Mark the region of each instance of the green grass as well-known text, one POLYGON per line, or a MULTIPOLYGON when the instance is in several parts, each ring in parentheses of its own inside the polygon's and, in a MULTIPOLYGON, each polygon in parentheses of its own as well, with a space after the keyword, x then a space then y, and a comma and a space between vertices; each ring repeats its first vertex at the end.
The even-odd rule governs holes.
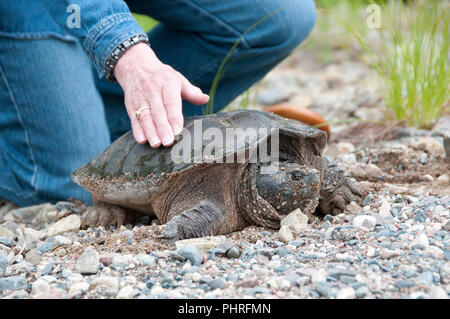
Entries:
POLYGON ((449 92, 450 74, 448 66, 450 37, 449 30, 450 12, 449 5, 443 1, 433 0, 419 0, 407 5, 400 1, 390 1, 382 6, 383 27, 378 31, 378 40, 366 37, 350 25, 346 25, 348 29, 357 38, 365 54, 365 60, 376 71, 384 99, 388 108, 388 115, 392 115, 395 120, 410 126, 422 128, 428 128, 444 113, 449 112, 449 92))
POLYGON ((158 24, 158 21, 148 16, 140 14, 134 13, 132 13, 133 16, 137 21, 140 27, 144 29, 145 32, 148 32, 158 24))

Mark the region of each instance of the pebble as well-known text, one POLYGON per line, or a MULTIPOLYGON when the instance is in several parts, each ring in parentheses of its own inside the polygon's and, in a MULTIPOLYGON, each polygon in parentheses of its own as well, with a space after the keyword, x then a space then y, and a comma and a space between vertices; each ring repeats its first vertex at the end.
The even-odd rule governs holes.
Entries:
POLYGON ((428 237, 424 234, 419 234, 412 243, 413 247, 415 245, 419 245, 423 247, 424 248, 429 247, 429 241, 428 237))
POLYGON ((283 225, 285 226, 281 226, 279 231, 280 239, 282 242, 287 243, 293 240, 294 238, 292 233, 289 227, 290 226, 283 225))
POLYGON ((376 218, 372 216, 368 215, 359 215, 354 218, 352 223, 354 228, 358 228, 363 227, 367 229, 367 230, 371 230, 375 227, 376 223, 376 218))
POLYGON ((392 217, 391 211, 391 206, 387 200, 383 200, 379 209, 378 213, 380 216, 385 218, 392 217))
POLYGON ((190 246, 185 246, 181 248, 177 249, 176 253, 181 256, 190 261, 192 265, 196 266, 201 265, 203 260, 203 256, 199 250, 196 246, 192 246, 188 245, 190 246))
POLYGON ((328 274, 326 271, 322 270, 315 270, 312 275, 311 278, 311 283, 315 284, 317 283, 326 281, 328 274))
POLYGON ((10 277, 6 277, 0 278, 0 293, 6 290, 16 290, 25 289, 27 286, 27 282, 26 278, 18 276, 12 276, 10 277))
POLYGON ((289 228, 289 230, 294 231, 296 231, 302 228, 305 228, 308 224, 308 216, 304 215, 301 210, 298 208, 293 211, 283 218, 281 220, 280 225, 281 227, 285 226, 289 228))
POLYGON ((39 295, 47 294, 50 290, 51 289, 50 284, 46 281, 42 279, 38 279, 32 284, 32 288, 31 293, 32 298, 38 298, 41 296, 39 295))
POLYGON ((60 234, 66 232, 76 232, 80 229, 81 221, 79 215, 75 214, 71 214, 70 216, 64 217, 52 225, 48 230, 48 236, 52 236, 60 234))
POLYGON ((398 251, 391 250, 387 249, 383 249, 380 254, 380 257, 383 259, 389 259, 393 257, 400 256, 400 252, 398 251))
POLYGON ((226 282, 221 276, 210 281, 208 284, 212 289, 221 289, 225 287, 226 286, 226 282))
POLYGON ((8 247, 12 247, 14 242, 11 238, 4 237, 0 237, 0 244, 4 245, 8 247))
POLYGON ((356 298, 356 294, 355 290, 351 287, 346 287, 341 289, 340 289, 337 294, 336 299, 354 299, 356 298))
POLYGON ((152 288, 150 294, 151 292, 151 295, 155 297, 159 295, 164 293, 165 292, 163 288, 160 286, 156 286, 152 288))
POLYGON ((238 258, 240 257, 240 253, 238 248, 236 247, 232 247, 232 248, 228 250, 226 254, 227 258, 231 259, 238 258))
POLYGON ((14 240, 17 236, 14 232, 7 228, 0 225, 0 237, 3 238, 9 238, 14 240))
POLYGON ((449 299, 448 295, 442 287, 436 286, 432 286, 430 289, 428 294, 430 299, 449 299))
POLYGON ((91 247, 87 247, 82 254, 81 254, 76 263, 76 270, 81 274, 85 275, 96 274, 98 271, 100 263, 99 260, 99 255, 97 251, 91 247))
POLYGON ((69 289, 68 294, 69 292, 69 295, 81 294, 87 292, 89 288, 90 285, 88 283, 84 282, 77 282, 79 283, 74 283, 69 289))
POLYGON ((197 248, 199 250, 205 253, 206 253, 211 249, 216 248, 222 243, 226 241, 226 237, 224 236, 209 236, 207 237, 195 238, 189 239, 179 240, 175 242, 175 245, 178 250, 182 248, 184 248, 188 246, 193 246, 197 248))
POLYGON ((98 287, 98 286, 102 286, 110 290, 116 291, 120 288, 119 287, 118 279, 114 277, 108 276, 102 276, 95 278, 90 284, 90 289, 94 289, 98 287))
POLYGON ((117 295, 117 298, 120 299, 130 299, 134 297, 135 293, 134 287, 132 286, 126 286, 122 288, 117 295))
POLYGON ((57 210, 58 209, 60 211, 66 210, 70 210, 71 209, 73 204, 71 202, 63 201, 58 201, 55 206, 57 210))

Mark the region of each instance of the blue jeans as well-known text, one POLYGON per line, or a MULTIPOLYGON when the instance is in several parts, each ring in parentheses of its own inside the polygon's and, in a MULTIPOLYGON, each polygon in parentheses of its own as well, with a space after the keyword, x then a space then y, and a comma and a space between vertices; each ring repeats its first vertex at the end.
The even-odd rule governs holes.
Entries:
MULTIPOLYGON (((90 194, 71 181, 71 171, 88 162, 118 137, 130 129, 130 123, 123 102, 123 92, 119 86, 98 78, 78 39, 71 36, 53 36, 40 31, 29 31, 25 34, 16 33, 12 36, 0 32, 0 197, 22 206, 73 198, 91 203, 90 194)), ((315 21, 315 8, 313 0, 254 0, 161 0, 157 1, 131 0, 126 2, 132 11, 152 16, 161 23, 149 33, 150 44, 160 60, 178 70, 195 85, 208 93, 214 77, 222 61, 236 40, 254 23, 283 5, 282 9, 250 31, 242 40, 232 56, 232 63, 221 80, 216 93, 214 109, 218 111, 257 81, 282 60, 310 33, 315 21)), ((185 116, 202 114, 204 108, 184 102, 183 111, 185 116)))

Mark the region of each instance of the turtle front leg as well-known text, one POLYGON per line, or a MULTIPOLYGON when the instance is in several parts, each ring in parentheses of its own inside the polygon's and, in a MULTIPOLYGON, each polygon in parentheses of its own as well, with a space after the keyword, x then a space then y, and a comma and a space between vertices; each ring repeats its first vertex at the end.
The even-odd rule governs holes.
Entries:
POLYGON ((88 208, 86 212, 82 215, 81 220, 81 228, 84 229, 91 227, 92 228, 102 226, 106 228, 112 226, 119 227, 133 221, 135 217, 134 214, 131 214, 120 207, 115 205, 103 202, 95 202, 95 205, 88 208))
POLYGON ((166 239, 176 240, 208 236, 217 235, 225 221, 225 212, 212 203, 206 202, 207 203, 202 203, 188 210, 183 211, 171 218, 162 232, 159 238, 166 239))
POLYGON ((322 165, 323 175, 320 193, 319 208, 322 214, 338 215, 338 214, 343 212, 348 204, 352 201, 359 203, 361 202, 363 194, 359 190, 357 182, 347 177, 340 171, 338 171, 333 167, 329 165, 326 159, 323 159, 322 165))

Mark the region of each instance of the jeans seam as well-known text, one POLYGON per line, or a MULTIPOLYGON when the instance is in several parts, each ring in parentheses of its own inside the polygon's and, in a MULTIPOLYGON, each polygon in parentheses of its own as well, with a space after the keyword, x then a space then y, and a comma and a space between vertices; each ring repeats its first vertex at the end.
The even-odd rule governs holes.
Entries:
POLYGON ((25 141, 27 145, 30 156, 33 163, 33 174, 30 183, 32 187, 32 193, 28 196, 24 196, 11 189, 7 188, 4 186, 0 186, 2 188, 8 190, 12 192, 17 196, 27 199, 31 198, 35 196, 37 192, 35 187, 35 183, 37 174, 38 167, 35 160, 34 154, 31 147, 27 130, 25 126, 17 104, 13 94, 10 88, 9 83, 4 72, 0 64, 0 72, 2 79, 4 82, 9 96, 16 111, 17 117, 18 120, 23 129, 25 137, 25 141))
MULTIPOLYGON (((240 31, 234 27, 234 26, 227 22, 221 19, 209 11, 204 8, 200 6, 196 3, 190 0, 185 0, 185 3, 192 6, 193 7, 203 13, 206 14, 214 20, 222 25, 223 25, 228 28, 227 29, 233 33, 239 38, 242 36, 243 32, 240 31)), ((251 48, 251 47, 247 42, 245 38, 246 37, 242 37, 241 42, 247 48, 251 48)))

